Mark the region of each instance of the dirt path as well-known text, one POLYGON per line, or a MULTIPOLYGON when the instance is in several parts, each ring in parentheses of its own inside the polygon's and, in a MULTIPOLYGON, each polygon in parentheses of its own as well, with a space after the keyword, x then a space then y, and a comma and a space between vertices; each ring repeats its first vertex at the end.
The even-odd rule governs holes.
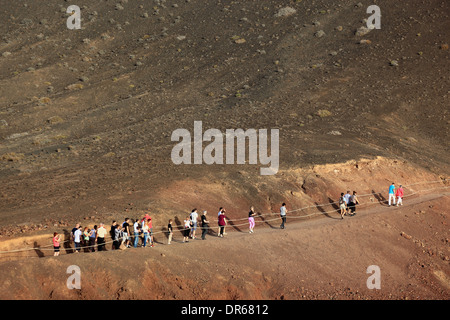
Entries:
POLYGON ((195 240, 182 244, 180 234, 175 234, 175 240, 169 247, 161 237, 154 248, 143 248, 85 254, 72 254, 31 260, 2 263, 4 281, 0 291, 0 297, 59 299, 265 299, 449 299, 449 272, 448 219, 446 209, 450 203, 449 192, 424 194, 406 199, 403 207, 388 207, 377 204, 358 211, 358 215, 340 220, 337 214, 300 222, 288 217, 287 228, 280 231, 277 220, 266 224, 257 224, 254 234, 248 234, 244 227, 240 227, 241 232, 228 228, 226 237, 208 236, 206 241, 195 240), (78 265, 82 271, 83 287, 78 293, 66 288, 67 273, 66 268, 70 265, 78 265), (370 265, 380 266, 381 274, 381 290, 368 290, 366 283, 369 276, 366 271, 370 265))

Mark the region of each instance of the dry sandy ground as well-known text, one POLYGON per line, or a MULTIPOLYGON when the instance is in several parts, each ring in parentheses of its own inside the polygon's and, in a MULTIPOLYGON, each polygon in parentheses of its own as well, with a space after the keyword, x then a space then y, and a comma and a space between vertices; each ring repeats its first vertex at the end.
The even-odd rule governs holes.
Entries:
POLYGON ((379 202, 362 204, 355 216, 340 220, 338 213, 321 215, 309 220, 289 216, 285 230, 280 230, 278 217, 265 217, 266 222, 258 222, 254 234, 248 234, 246 226, 236 227, 229 226, 225 238, 209 235, 206 241, 192 240, 188 243, 181 243, 181 234, 175 231, 175 240, 169 247, 164 237, 158 237, 155 247, 93 253, 69 254, 56 257, 33 258, 2 263, 1 299, 135 299, 194 300, 265 299, 270 300, 327 299, 440 299, 447 300, 450 296, 449 239, 448 227, 449 221, 447 209, 450 203, 448 188, 407 198, 403 207, 391 207, 379 202), (65 284, 69 276, 66 272, 69 265, 78 265, 81 270, 81 290, 68 290, 65 284), (380 266, 381 289, 368 289, 366 281, 371 274, 365 272, 370 265, 380 266))

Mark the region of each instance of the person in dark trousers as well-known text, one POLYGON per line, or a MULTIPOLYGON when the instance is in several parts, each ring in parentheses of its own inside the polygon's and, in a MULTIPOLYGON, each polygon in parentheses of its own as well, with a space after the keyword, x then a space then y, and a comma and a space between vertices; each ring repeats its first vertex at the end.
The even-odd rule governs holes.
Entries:
POLYGON ((107 234, 107 231, 103 223, 100 223, 99 227, 97 231, 97 241, 98 251, 103 251, 106 249, 105 246, 105 238, 107 234))
POLYGON ((285 203, 282 203, 282 205, 280 209, 280 216, 282 220, 282 222, 280 226, 281 229, 283 229, 285 228, 286 220, 286 216, 287 212, 286 205, 285 203))
POLYGON ((223 210, 222 213, 219 215, 218 220, 219 227, 220 229, 218 237, 223 237, 224 233, 225 225, 226 227, 227 223, 225 216, 225 212, 223 210))
POLYGON ((208 232, 209 226, 209 222, 206 217, 207 213, 207 211, 204 211, 202 217, 201 215, 202 229, 202 233, 201 238, 202 240, 206 240, 206 235, 208 232))
POLYGON ((353 193, 349 199, 348 207, 349 207, 352 216, 356 215, 356 204, 359 204, 359 201, 356 195, 356 191, 353 191, 353 193))

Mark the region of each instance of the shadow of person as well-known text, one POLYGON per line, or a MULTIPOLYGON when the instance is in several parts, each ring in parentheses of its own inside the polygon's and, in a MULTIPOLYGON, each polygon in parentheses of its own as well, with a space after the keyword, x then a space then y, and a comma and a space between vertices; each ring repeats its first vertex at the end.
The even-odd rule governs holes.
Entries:
POLYGON ((238 231, 238 232, 242 232, 242 230, 237 226, 236 226, 232 220, 227 220, 227 226, 229 226, 234 227, 232 228, 238 231))
POLYGON ((176 227, 184 237, 184 227, 180 220, 179 220, 178 216, 175 216, 174 219, 176 226, 176 227))
MULTIPOLYGON (((262 221, 271 228, 274 229, 279 229, 279 227, 276 227, 274 226, 265 219, 264 216, 263 217, 259 211, 255 217, 256 218, 260 218, 261 220, 262 221)), ((281 223, 281 217, 280 219, 280 225, 281 223)))
POLYGON ((68 230, 67 229, 63 229, 64 237, 63 243, 63 247, 66 251, 67 254, 74 253, 74 249, 71 248, 71 236, 68 230))
POLYGON ((44 253, 43 253, 41 249, 40 251, 40 247, 36 241, 34 241, 33 248, 34 248, 36 253, 38 256, 38 257, 42 258, 40 257, 44 257, 44 253))
MULTIPOLYGON (((320 205, 318 204, 320 203, 315 202, 315 204, 318 210, 324 215, 329 218, 334 219, 341 219, 339 218, 330 216, 328 212, 320 205)), ((336 209, 334 205, 333 204, 334 201, 330 198, 328 198, 330 203, 334 209, 336 209)))
POLYGON ((385 205, 387 202, 386 198, 384 198, 384 196, 380 193, 381 192, 377 193, 373 190, 372 189, 372 194, 373 194, 375 198, 380 204, 385 205))

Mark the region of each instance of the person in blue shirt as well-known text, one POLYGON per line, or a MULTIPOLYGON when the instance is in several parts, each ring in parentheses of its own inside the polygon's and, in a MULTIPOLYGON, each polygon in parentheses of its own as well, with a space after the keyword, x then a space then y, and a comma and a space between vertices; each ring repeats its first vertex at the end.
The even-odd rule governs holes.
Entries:
POLYGON ((393 201, 393 205, 395 205, 396 204, 395 199, 395 183, 392 183, 390 187, 389 188, 389 194, 388 203, 390 207, 391 205, 391 200, 393 201))

